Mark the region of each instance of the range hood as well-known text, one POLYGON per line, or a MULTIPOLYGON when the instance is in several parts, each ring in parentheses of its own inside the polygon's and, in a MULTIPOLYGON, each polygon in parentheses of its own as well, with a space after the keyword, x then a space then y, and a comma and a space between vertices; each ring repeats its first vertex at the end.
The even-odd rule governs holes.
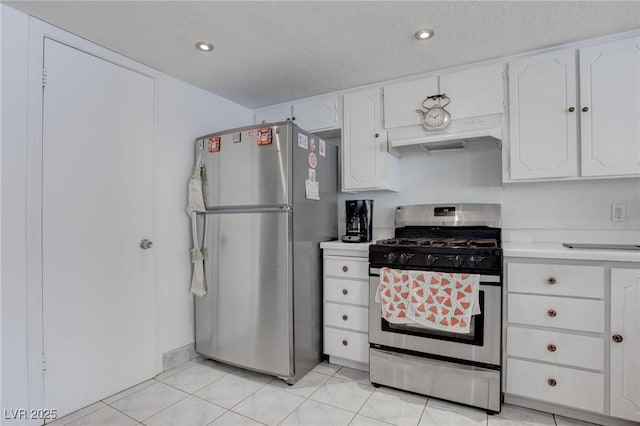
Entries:
POLYGON ((404 148, 417 146, 428 152, 459 149, 479 150, 490 149, 500 149, 502 137, 503 119, 503 114, 496 114, 485 116, 454 120, 446 129, 439 131, 426 131, 422 125, 410 126, 387 130, 389 153, 399 156, 404 148))

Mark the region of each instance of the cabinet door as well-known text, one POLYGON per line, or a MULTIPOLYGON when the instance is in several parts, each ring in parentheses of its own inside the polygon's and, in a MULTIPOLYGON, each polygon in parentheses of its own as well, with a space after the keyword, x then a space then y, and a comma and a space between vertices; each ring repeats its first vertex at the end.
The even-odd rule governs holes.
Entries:
POLYGON ((339 99, 337 94, 332 94, 323 96, 297 102, 293 104, 293 118, 295 123, 303 129, 310 132, 340 128, 339 111, 339 99))
POLYGON ((434 95, 439 93, 438 82, 438 77, 433 77, 429 78, 416 80, 384 87, 384 126, 386 129, 395 128, 413 125, 420 125, 422 122, 422 115, 415 111, 422 108, 422 104, 426 97, 434 95))
POLYGON ((475 68, 447 74, 440 75, 440 92, 446 94, 452 102, 446 109, 450 112, 452 119, 465 118, 502 113, 504 109, 504 91, 503 68, 502 64, 493 65, 475 68))
POLYGON ((287 121, 291 119, 292 115, 292 109, 291 104, 280 104, 278 105, 271 106, 256 110, 255 115, 255 124, 259 124, 263 122, 268 123, 274 123, 278 122, 287 121))
POLYGON ((577 176, 577 120, 575 50, 571 49, 516 61, 509 63, 510 154, 511 179, 547 178, 577 176))
POLYGON ((611 339, 609 340, 611 360, 611 379, 610 408, 612 416, 623 418, 635 421, 640 421, 640 269, 617 269, 612 269, 611 286, 611 339), (613 338, 622 337, 622 341, 616 342, 613 338))
POLYGON ((342 161, 343 171, 343 190, 379 189, 384 186, 385 162, 384 156, 389 155, 386 151, 386 134, 381 129, 381 98, 380 89, 371 89, 366 91, 348 94, 343 97, 344 121, 342 161))
POLYGON ((580 49, 580 71, 582 176, 633 175, 640 174, 640 36, 629 39, 603 44, 580 49))

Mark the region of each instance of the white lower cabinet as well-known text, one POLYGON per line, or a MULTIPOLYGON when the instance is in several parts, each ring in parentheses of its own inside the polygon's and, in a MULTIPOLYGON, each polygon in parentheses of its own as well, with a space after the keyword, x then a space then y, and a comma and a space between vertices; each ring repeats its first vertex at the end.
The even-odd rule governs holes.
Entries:
POLYGON ((532 407, 552 411, 555 405, 562 410, 574 410, 578 413, 596 413, 606 420, 606 416, 640 422, 640 269, 616 267, 616 263, 597 262, 570 264, 570 260, 506 259, 507 302, 506 311, 506 361, 505 400, 511 403, 511 396, 530 402, 532 407), (606 292, 609 278, 611 283, 610 293, 606 292), (604 317, 610 315, 609 321, 604 317))
POLYGON ((331 363, 368 371, 369 359, 368 326, 368 308, 369 288, 368 265, 368 244, 344 244, 344 251, 324 249, 324 353, 328 356, 331 363))
POLYGON ((609 342, 611 360, 610 381, 610 403, 611 415, 618 417, 640 422, 640 269, 631 269, 613 268, 611 275, 611 334, 609 342))
POLYGON ((506 266, 507 274, 507 320, 506 349, 507 355, 506 378, 506 394, 587 411, 605 414, 605 347, 603 334, 605 330, 604 268, 587 265, 574 265, 549 262, 530 262, 508 261, 506 266))
POLYGON ((510 359, 507 366, 507 392, 539 400, 600 413, 604 413, 604 374, 583 371, 577 369, 515 359, 510 359))

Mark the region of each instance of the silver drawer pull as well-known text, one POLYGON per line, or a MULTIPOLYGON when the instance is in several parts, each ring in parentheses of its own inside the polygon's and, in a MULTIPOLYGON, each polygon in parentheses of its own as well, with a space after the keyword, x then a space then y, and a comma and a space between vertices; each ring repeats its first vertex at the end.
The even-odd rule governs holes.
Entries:
POLYGON ((555 310, 551 309, 550 308, 547 312, 547 315, 552 318, 557 316, 557 312, 555 310))
POLYGON ((550 352, 554 352, 558 349, 557 348, 554 344, 551 344, 547 345, 547 350, 550 352))
POLYGON ((348 346, 348 341, 346 340, 342 340, 342 344, 345 346, 348 346))
POLYGON ((342 271, 346 273, 346 271, 347 273, 349 269, 348 266, 346 266, 346 265, 342 267, 342 271))
POLYGON ((347 321, 348 319, 348 317, 345 313, 343 316, 342 314, 342 319, 343 321, 347 321))
POLYGON ((547 381, 547 383, 548 385, 553 387, 557 385, 557 381, 555 379, 551 378, 550 377, 547 381))
POLYGON ((552 285, 556 284, 557 281, 555 277, 551 276, 546 279, 547 284, 552 285))
POLYGON ((342 288, 342 293, 343 295, 347 295, 348 293, 348 291, 345 287, 343 290, 342 288))

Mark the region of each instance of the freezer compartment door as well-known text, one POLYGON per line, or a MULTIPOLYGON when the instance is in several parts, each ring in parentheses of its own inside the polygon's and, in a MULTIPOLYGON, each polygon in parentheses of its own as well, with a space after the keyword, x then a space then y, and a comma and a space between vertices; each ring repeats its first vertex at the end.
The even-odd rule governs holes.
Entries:
POLYGON ((209 137, 204 138, 204 153, 203 158, 206 168, 205 201, 208 208, 231 206, 290 205, 291 141, 292 125, 271 126, 271 138, 265 137, 268 144, 258 145, 259 127, 221 135, 219 145, 210 148, 209 137), (209 152, 217 148, 219 151, 209 152))
POLYGON ((255 212, 206 215, 207 226, 205 270, 208 292, 204 298, 196 298, 196 352, 220 361, 282 377, 293 376, 293 326, 291 240, 291 212, 255 212))

